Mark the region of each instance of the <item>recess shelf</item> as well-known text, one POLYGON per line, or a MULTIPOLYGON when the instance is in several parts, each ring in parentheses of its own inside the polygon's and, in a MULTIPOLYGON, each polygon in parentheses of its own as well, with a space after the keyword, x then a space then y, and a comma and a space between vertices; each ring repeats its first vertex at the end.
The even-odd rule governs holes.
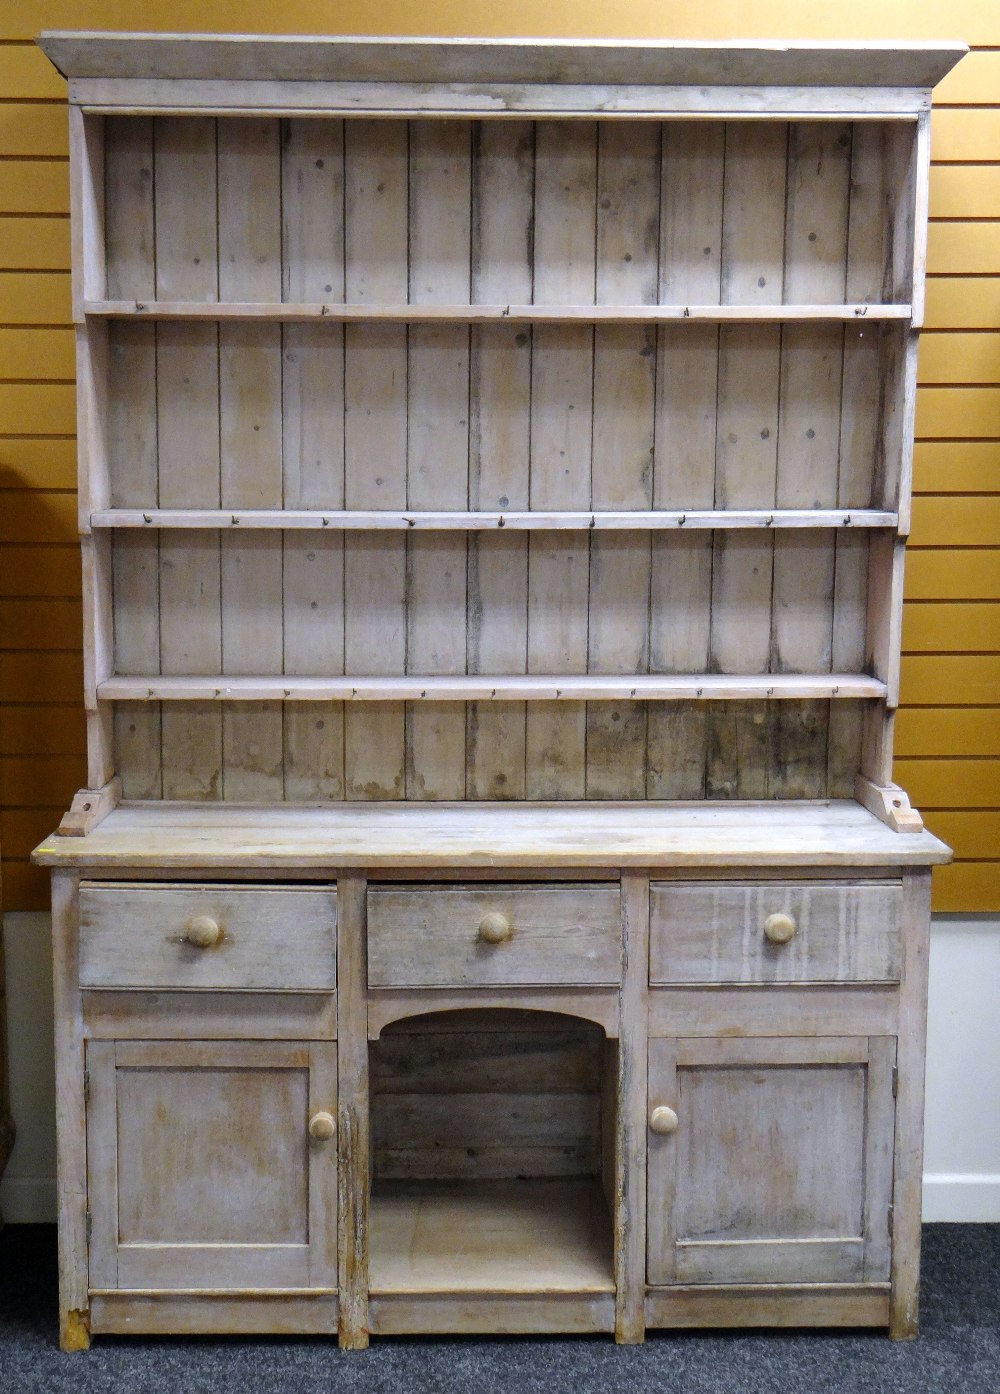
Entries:
POLYGON ((484 322, 542 323, 652 323, 688 320, 714 322, 854 321, 860 319, 902 321, 911 319, 912 305, 855 303, 845 304, 703 305, 665 304, 661 305, 477 304, 355 304, 308 302, 257 302, 100 300, 84 302, 84 314, 92 318, 170 320, 269 320, 287 322, 322 320, 337 322, 477 323, 484 322))
POLYGON ((351 510, 111 509, 92 512, 90 522, 93 529, 181 529, 380 530, 415 530, 488 531, 493 529, 526 530, 666 530, 771 529, 896 528, 899 515, 890 511, 865 509, 825 509, 569 511, 433 511, 351 510))
POLYGON ((613 1242, 607 1204, 596 1178, 471 1181, 376 1182, 372 1193, 370 1279, 372 1292, 486 1291, 507 1292, 614 1291, 613 1242))
POLYGON ((435 675, 295 677, 281 675, 219 676, 114 676, 98 684, 97 697, 104 701, 167 701, 192 700, 255 701, 305 701, 326 700, 369 701, 591 700, 884 699, 887 693, 886 683, 863 673, 826 673, 822 674, 767 674, 742 676, 710 674, 655 675, 435 675))

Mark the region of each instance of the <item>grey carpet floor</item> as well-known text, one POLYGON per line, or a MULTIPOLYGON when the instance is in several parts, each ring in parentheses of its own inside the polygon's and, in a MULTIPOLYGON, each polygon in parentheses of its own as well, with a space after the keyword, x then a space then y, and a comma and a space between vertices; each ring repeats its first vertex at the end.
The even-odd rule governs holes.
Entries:
POLYGON ((55 1331, 56 1295, 55 1234, 49 1226, 10 1226, 0 1234, 0 1393, 7 1394, 263 1394, 509 1394, 832 1394, 1000 1394, 1000 1226, 936 1225, 925 1227, 922 1278, 922 1332, 918 1342, 892 1343, 880 1332, 651 1333, 642 1347, 616 1347, 609 1338, 382 1339, 365 1352, 340 1353, 333 1342, 317 1339, 99 1338, 89 1353, 65 1355, 58 1350, 55 1331))

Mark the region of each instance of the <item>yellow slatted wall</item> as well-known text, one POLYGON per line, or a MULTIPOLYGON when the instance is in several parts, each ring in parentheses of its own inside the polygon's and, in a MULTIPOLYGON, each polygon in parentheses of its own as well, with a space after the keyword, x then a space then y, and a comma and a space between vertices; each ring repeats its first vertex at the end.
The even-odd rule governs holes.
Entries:
POLYGON ((486 9, 465 0, 339 0, 288 0, 280 7, 257 0, 147 0, 141 8, 118 0, 6 0, 0 8, 0 542, 0 791, 5 909, 41 907, 47 903, 47 881, 27 863, 30 848, 49 832, 84 776, 78 557, 75 538, 73 360, 70 328, 67 144, 64 85, 30 40, 45 27, 292 32, 399 33, 692 38, 965 39, 975 50, 935 94, 927 334, 922 345, 913 547, 908 564, 902 711, 898 720, 897 775, 933 828, 956 848, 956 863, 935 875, 937 910, 1000 911, 1000 3, 996 0, 879 0, 830 0, 815 6, 788 0, 498 0, 486 9))

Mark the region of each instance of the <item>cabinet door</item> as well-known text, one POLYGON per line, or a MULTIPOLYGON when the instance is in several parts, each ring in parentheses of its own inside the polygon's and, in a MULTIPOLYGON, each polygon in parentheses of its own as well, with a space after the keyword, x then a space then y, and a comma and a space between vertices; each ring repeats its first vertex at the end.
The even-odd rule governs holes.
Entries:
POLYGON ((262 1289, 336 1287, 337 1199, 337 1138, 311 1138, 310 1121, 320 1111, 336 1117, 336 1047, 334 1043, 178 1042, 89 1042, 88 1179, 91 1222, 91 1285, 96 1288, 198 1289, 207 1287, 262 1289))
POLYGON ((892 1088, 895 1039, 865 1037, 844 1039, 655 1039, 649 1043, 648 1267, 649 1283, 790 1283, 884 1281, 888 1278, 894 1111, 892 1088))

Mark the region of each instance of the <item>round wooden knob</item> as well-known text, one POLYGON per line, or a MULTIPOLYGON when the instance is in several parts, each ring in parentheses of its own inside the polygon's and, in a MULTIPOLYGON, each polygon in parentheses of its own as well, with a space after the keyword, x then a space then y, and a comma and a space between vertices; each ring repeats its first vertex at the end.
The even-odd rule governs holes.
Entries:
POLYGON ((310 1119, 308 1130, 311 1137, 319 1141, 328 1141, 334 1137, 336 1130, 336 1123, 332 1114, 326 1111, 319 1111, 310 1119))
POLYGON ((509 919, 500 912, 489 912, 484 916, 479 925, 478 932, 480 939, 489 944, 499 944, 511 938, 513 927, 509 919))
POLYGON ((764 923, 763 930, 764 934, 769 941, 775 944, 780 945, 787 943, 795 934, 797 930, 796 921, 790 915, 783 913, 775 913, 768 916, 764 923))
POLYGON ((222 929, 216 920, 206 915, 198 915, 189 920, 185 928, 184 938, 191 944, 201 948, 208 948, 217 945, 222 937, 222 929))
POLYGON ((650 1114, 649 1125, 652 1132, 662 1135, 672 1134, 677 1129, 679 1121, 678 1116, 674 1109, 665 1105, 659 1105, 654 1108, 650 1114))

